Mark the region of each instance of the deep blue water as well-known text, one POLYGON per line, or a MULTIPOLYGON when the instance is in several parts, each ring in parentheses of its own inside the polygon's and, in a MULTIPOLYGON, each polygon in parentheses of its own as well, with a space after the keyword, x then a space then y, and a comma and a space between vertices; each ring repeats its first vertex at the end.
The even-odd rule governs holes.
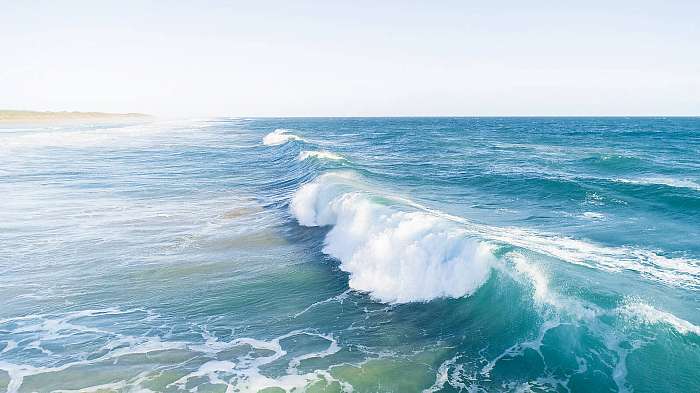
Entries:
POLYGON ((700 390, 700 118, 217 118, 132 124, 0 126, 0 298, 0 391, 231 391, 478 392, 505 391, 602 392, 687 392, 700 390))

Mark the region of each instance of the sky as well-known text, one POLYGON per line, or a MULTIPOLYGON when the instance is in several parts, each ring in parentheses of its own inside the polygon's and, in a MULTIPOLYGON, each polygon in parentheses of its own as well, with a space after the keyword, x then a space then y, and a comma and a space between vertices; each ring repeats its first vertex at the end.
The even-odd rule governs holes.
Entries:
POLYGON ((700 115, 700 1, 411 1, 26 1, 0 0, 0 109, 141 112, 165 116, 366 116, 649 115, 700 115))

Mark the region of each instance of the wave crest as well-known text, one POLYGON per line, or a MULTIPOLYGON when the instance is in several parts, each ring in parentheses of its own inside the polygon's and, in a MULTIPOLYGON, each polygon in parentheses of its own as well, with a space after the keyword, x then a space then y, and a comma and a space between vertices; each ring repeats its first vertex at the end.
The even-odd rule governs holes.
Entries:
POLYGON ((303 151, 299 155, 297 160, 302 161, 312 157, 317 159, 338 160, 342 160, 343 157, 335 153, 327 151, 303 151))
POLYGON ((661 324, 665 324, 674 328, 679 333, 684 335, 693 334, 700 336, 700 327, 686 320, 680 318, 670 313, 657 309, 650 305, 643 302, 629 300, 618 309, 620 313, 629 320, 635 321, 650 325, 661 324))
POLYGON ((349 284, 351 288, 368 293, 374 298, 386 303, 401 303, 432 300, 441 297, 462 297, 473 293, 487 280, 494 259, 489 246, 472 238, 451 222, 424 212, 400 211, 375 199, 370 194, 351 189, 347 176, 326 174, 303 186, 295 194, 291 203, 291 211, 302 226, 332 226, 325 239, 324 252, 340 260, 340 268, 350 274, 349 284))
POLYGON ((676 188, 684 188, 697 191, 700 191, 700 184, 688 178, 682 179, 667 177, 648 177, 650 178, 631 179, 617 178, 612 180, 616 182, 637 185, 641 185, 664 186, 676 188))
POLYGON ((269 146, 280 145, 288 142, 292 140, 303 140, 302 138, 296 135, 289 133, 289 130, 285 129, 277 129, 272 132, 268 133, 262 140, 264 145, 269 146))

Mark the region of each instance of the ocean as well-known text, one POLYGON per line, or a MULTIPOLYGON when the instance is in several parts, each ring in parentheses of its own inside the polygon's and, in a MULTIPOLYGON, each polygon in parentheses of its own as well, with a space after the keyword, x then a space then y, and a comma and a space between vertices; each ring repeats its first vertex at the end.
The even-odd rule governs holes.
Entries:
POLYGON ((700 118, 227 118, 168 120, 128 124, 0 126, 0 391, 15 392, 659 392, 700 392, 700 118))

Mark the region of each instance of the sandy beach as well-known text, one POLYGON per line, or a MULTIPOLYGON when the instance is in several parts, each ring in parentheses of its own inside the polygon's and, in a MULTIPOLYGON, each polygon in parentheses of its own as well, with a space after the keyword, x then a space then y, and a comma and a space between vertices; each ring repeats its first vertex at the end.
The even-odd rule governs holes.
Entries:
POLYGON ((21 123, 28 124, 37 123, 76 123, 91 122, 89 123, 120 121, 142 121, 151 118, 150 115, 139 113, 117 113, 62 111, 61 112, 39 111, 9 110, 0 110, 0 124, 15 123, 21 123))

